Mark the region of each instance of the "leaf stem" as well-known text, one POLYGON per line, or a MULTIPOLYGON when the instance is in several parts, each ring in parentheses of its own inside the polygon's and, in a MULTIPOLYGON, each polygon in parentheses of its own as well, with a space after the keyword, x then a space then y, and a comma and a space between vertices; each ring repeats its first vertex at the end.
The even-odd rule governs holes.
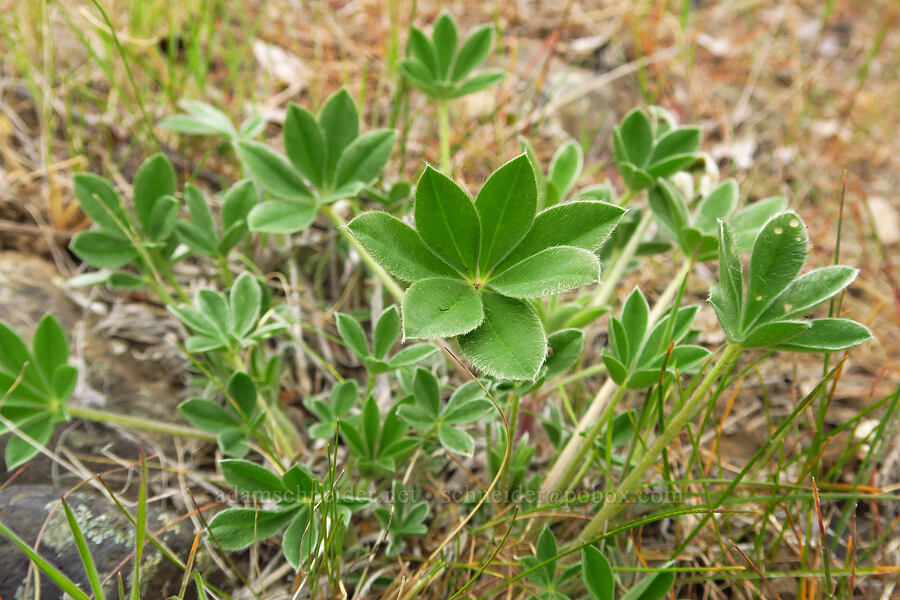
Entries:
POLYGON ((397 283, 385 269, 381 267, 359 242, 351 235, 343 219, 328 205, 322 205, 321 209, 335 225, 340 234, 353 246, 367 265, 373 272, 383 283, 385 287, 399 303, 403 298, 403 291, 397 283))
POLYGON ((450 132, 448 110, 448 100, 439 98, 437 107, 439 126, 439 132, 441 165, 441 169, 446 176, 451 177, 452 165, 450 147, 450 132))
POLYGON ((95 422, 118 425, 140 430, 187 438, 198 439, 206 441, 216 441, 215 435, 191 427, 159 421, 157 420, 110 412, 102 410, 70 405, 66 407, 66 412, 69 416, 95 422))
POLYGON ((640 486, 648 470, 658 461, 659 457, 672 440, 679 434, 707 400, 707 395, 720 376, 728 372, 743 351, 740 345, 729 342, 722 354, 684 405, 671 416, 665 429, 647 450, 639 462, 619 485, 612 499, 605 503, 600 510, 581 533, 580 537, 587 540, 597 536, 626 499, 628 495, 640 486))
POLYGON ((644 233, 653 219, 652 211, 646 209, 627 244, 613 262, 610 270, 602 280, 600 286, 588 306, 600 306, 608 303, 616 287, 624 274, 627 267, 636 252, 644 233))

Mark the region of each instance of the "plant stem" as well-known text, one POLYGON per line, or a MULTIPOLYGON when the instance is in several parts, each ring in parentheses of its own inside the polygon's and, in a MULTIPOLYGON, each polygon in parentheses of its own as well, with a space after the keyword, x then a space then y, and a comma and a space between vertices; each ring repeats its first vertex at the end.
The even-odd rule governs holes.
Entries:
POLYGON ((568 474, 578 455, 583 454, 580 449, 587 446, 584 437, 592 426, 598 422, 601 414, 615 394, 617 386, 611 378, 607 378, 604 384, 597 393, 587 411, 579 422, 572 435, 551 469, 547 474, 541 486, 541 496, 542 500, 557 492, 564 484, 564 476, 568 474))
POLYGON ((340 234, 353 246, 367 265, 382 282, 385 287, 398 302, 402 300, 403 296, 403 291, 394 279, 374 259, 366 250, 350 233, 341 217, 337 215, 331 206, 325 205, 320 208, 335 225, 340 234))
POLYGON ((627 391, 626 387, 617 387, 611 399, 607 404, 603 413, 596 421, 593 426, 581 440, 577 450, 562 474, 558 485, 562 488, 567 488, 572 483, 574 483, 573 479, 589 451, 592 450, 595 441, 604 425, 608 424, 610 416, 627 391))
POLYGON ((699 386, 681 408, 671 416, 665 429, 643 455, 640 461, 619 485, 613 498, 604 505, 581 533, 581 539, 588 540, 594 538, 600 533, 631 492, 641 485, 646 473, 658 460, 663 451, 676 436, 680 434, 687 424, 707 400, 707 396, 711 388, 721 376, 729 371, 743 350, 739 344, 729 343, 713 367, 706 375, 699 386))
POLYGON ((448 101, 444 99, 439 99, 437 108, 439 124, 439 132, 441 164, 441 169, 446 176, 450 177, 452 169, 450 146, 450 132, 448 112, 448 101))
POLYGON ((627 267, 636 252, 642 237, 652 220, 652 212, 647 208, 625 247, 615 259, 609 272, 602 279, 601 284, 588 306, 598 306, 607 304, 615 289, 624 274, 627 267))
POLYGON ((138 417, 83 407, 68 405, 65 410, 69 416, 91 421, 117 425, 145 431, 208 441, 216 441, 215 434, 205 432, 191 427, 168 423, 152 419, 138 417))
MULTIPOLYGON (((510 445, 515 444, 520 398, 518 393, 514 391, 510 395, 508 402, 508 408, 509 414, 507 419, 510 432, 510 445)), ((500 484, 500 489, 501 497, 508 498, 509 494, 509 483, 511 467, 507 464, 503 472, 500 484)), ((510 452, 514 451, 512 448, 510 452)))

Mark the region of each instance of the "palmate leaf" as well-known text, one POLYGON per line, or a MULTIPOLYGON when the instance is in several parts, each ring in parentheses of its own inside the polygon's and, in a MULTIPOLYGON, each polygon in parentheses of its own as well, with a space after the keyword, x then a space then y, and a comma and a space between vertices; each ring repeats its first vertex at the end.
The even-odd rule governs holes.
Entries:
POLYGON ((414 210, 416 227, 419 234, 427 247, 446 262, 468 276, 474 276, 478 257, 481 233, 479 219, 475 206, 465 191, 449 178, 431 167, 427 166, 417 185, 414 210))
POLYGON ((710 299, 728 340, 747 348, 770 348, 801 352, 828 352, 848 349, 872 338, 871 333, 866 327, 848 319, 830 318, 807 321, 798 319, 837 294, 853 281, 858 270, 838 265, 817 269, 797 277, 807 257, 808 241, 805 225, 796 213, 788 211, 774 216, 763 225, 753 245, 746 294, 742 294, 743 281, 741 264, 736 252, 731 227, 720 221, 719 244, 719 283, 712 287, 710 299))
POLYGON ((457 272, 428 249, 414 229, 402 221, 384 212, 373 211, 356 216, 348 225, 348 229, 366 250, 386 269, 393 275, 405 281, 412 282, 436 276, 459 276, 457 272))
POLYGON ((535 379, 544 360, 547 346, 546 335, 540 322, 533 310, 521 300, 506 297, 490 291, 482 291, 481 296, 484 307, 484 322, 473 331, 459 338, 460 345, 466 357, 480 370, 493 376, 511 379, 535 379))
POLYGON ((500 272, 528 257, 548 248, 559 246, 571 246, 592 251, 596 250, 610 234, 626 210, 610 203, 590 201, 574 201, 552 206, 537 214, 531 228, 523 240, 502 262, 495 271, 500 272))
POLYGON ((531 226, 536 212, 537 194, 534 172, 526 154, 521 154, 496 170, 483 185, 475 200, 475 207, 479 218, 481 235, 480 240, 479 268, 482 273, 488 273, 497 264, 524 238, 531 226))
POLYGON ((283 136, 286 153, 293 166, 317 188, 321 188, 325 182, 325 173, 327 154, 324 135, 321 128, 313 115, 306 109, 292 103, 288 108, 284 124, 283 136))
POLYGON ((472 285, 462 281, 448 278, 432 278, 418 281, 408 288, 403 300, 403 330, 406 338, 420 338, 429 339, 459 335, 467 333, 479 326, 484 319, 484 309, 482 305, 482 298, 472 285))
POLYGON ((489 286, 504 295, 514 298, 537 298, 566 291, 584 285, 595 283, 600 277, 600 264, 595 254, 580 248, 560 246, 541 251, 511 267, 489 281, 489 286))
POLYGON ((327 99, 321 109, 318 118, 318 122, 324 135, 327 150, 326 155, 326 165, 324 181, 328 182, 333 180, 339 159, 347 146, 359 136, 359 118, 356 106, 346 88, 341 88, 327 99))
POLYGON ((754 244, 749 266, 747 291, 742 318, 742 325, 745 329, 752 325, 758 317, 771 303, 795 278, 805 262, 809 243, 805 227, 796 212, 788 211, 775 216, 764 225, 754 244))

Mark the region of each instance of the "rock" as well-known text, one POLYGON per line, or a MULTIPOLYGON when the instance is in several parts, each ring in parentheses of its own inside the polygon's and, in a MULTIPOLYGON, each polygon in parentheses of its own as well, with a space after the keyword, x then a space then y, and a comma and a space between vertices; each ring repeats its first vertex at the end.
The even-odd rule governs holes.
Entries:
MULTIPOLYGON (((86 590, 90 588, 66 518, 60 502, 60 491, 49 485, 14 485, 0 492, 0 520, 33 547, 40 534, 39 554, 86 590)), ((78 491, 68 495, 67 500, 86 539, 101 580, 113 573, 135 549, 135 528, 111 501, 95 493, 78 491)), ((141 563, 142 582, 141 599, 164 598, 178 593, 184 571, 163 556, 152 544, 147 543, 141 563)), ((27 557, 9 540, 0 537, 0 597, 11 599, 23 598, 29 569, 27 557)), ((190 521, 183 521, 161 532, 159 539, 183 561, 187 558, 193 539, 190 521)), ((158 531, 176 520, 177 516, 150 506, 148 510, 148 531, 158 531)), ((63 592, 47 576, 41 576, 41 598, 47 600, 64 598, 63 592)), ((120 567, 127 594, 131 588, 133 559, 120 567)), ((104 588, 106 599, 116 598, 116 577, 114 573, 104 588)), ((194 565, 204 571, 207 559, 201 553, 194 565)), ((195 585, 190 585, 188 596, 196 597, 195 585)), ((34 590, 33 575, 29 589, 34 590)))
MULTIPOLYGON (((184 372, 185 359, 175 347, 163 339, 177 330, 177 326, 163 308, 116 294, 107 296, 79 289, 80 300, 77 304, 71 299, 55 266, 43 259, 16 252, 0 252, 0 318, 20 334, 28 343, 39 320, 47 313, 53 314, 68 334, 70 343, 70 361, 80 369, 78 384, 70 402, 149 419, 181 422, 175 408, 180 400, 177 380, 184 372), (84 297, 87 292, 92 295, 90 300, 84 297)), ((130 461, 137 460, 137 447, 146 434, 140 433, 141 438, 93 423, 59 425, 49 447, 55 447, 64 431, 66 448, 85 456, 100 456, 103 449, 130 461)), ((15 483, 45 483, 51 476, 51 464, 47 458, 39 455, 30 461, 15 483)), ((171 451, 173 441, 162 436, 154 436, 153 450, 171 451)), ((0 459, 0 483, 10 477, 0 459)), ((63 473, 62 486, 80 482, 63 473)), ((0 450, 5 444, 4 436, 0 441, 0 450)))

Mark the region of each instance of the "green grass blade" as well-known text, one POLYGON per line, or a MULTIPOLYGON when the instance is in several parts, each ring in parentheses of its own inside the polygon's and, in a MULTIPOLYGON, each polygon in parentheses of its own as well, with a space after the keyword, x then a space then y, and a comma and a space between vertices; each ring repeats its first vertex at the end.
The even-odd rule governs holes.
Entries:
POLYGON ((146 457, 142 449, 140 453, 141 471, 141 475, 139 491, 137 521, 136 525, 135 560, 131 593, 132 600, 140 600, 140 578, 142 553, 146 537, 147 484, 147 470, 146 457))
POLYGON ((90 597, 83 591, 70 579, 63 573, 32 549, 32 547, 0 521, 0 535, 2 535, 14 543, 36 566, 39 570, 47 576, 66 593, 76 600, 90 600, 90 597))
POLYGON ((81 560, 91 587, 92 593, 96 599, 100 599, 104 598, 102 587, 98 573, 92 556, 88 548, 86 539, 71 509, 65 499, 61 497, 61 502, 81 560))

